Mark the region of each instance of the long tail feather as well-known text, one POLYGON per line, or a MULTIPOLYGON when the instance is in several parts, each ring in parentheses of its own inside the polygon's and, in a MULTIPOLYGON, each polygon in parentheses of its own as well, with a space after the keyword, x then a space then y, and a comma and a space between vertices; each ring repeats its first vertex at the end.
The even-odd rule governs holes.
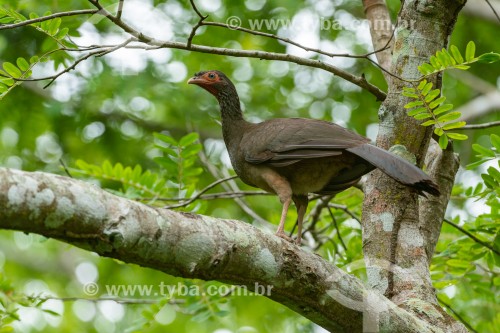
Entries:
POLYGON ((438 185, 433 182, 432 179, 419 168, 404 159, 385 150, 370 144, 364 144, 359 146, 346 149, 350 152, 362 158, 381 170, 390 177, 403 184, 411 187, 417 190, 421 195, 425 196, 425 192, 435 196, 440 195, 438 185))

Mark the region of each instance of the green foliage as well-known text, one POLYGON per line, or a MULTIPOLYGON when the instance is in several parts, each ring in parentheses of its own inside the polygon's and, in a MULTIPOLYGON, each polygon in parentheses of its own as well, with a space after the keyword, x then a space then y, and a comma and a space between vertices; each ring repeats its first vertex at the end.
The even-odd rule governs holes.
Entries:
MULTIPOLYGON (((79 168, 71 170, 76 174, 88 176, 98 180, 115 182, 121 185, 119 191, 112 192, 132 199, 147 197, 154 201, 154 198, 167 195, 169 189, 166 185, 166 180, 160 175, 147 170, 143 171, 141 166, 137 165, 133 168, 129 166, 125 167, 120 163, 117 163, 113 166, 107 159, 101 166, 90 164, 82 160, 77 160, 75 165, 79 168)), ((114 188, 110 185, 104 184, 103 187, 114 188)))
POLYGON ((462 56, 459 50, 455 45, 451 45, 449 51, 443 48, 441 51, 437 51, 435 55, 430 57, 430 62, 422 64, 418 68, 419 72, 426 77, 450 69, 458 69, 465 70, 469 69, 471 64, 477 62, 481 62, 490 64, 495 62, 500 61, 500 54, 492 52, 486 53, 475 58, 475 53, 476 47, 474 42, 470 41, 467 45, 465 53, 465 60, 462 56))
MULTIPOLYGON (((469 170, 489 161, 498 160, 498 167, 490 166, 481 176, 484 182, 465 189, 459 186, 455 186, 452 196, 461 196, 476 201, 482 199, 489 211, 467 221, 463 221, 457 216, 444 226, 436 250, 437 254, 433 257, 431 272, 435 287, 443 291, 451 286, 476 298, 482 298, 478 304, 479 310, 498 312, 499 308, 496 299, 500 291, 500 199, 500 183, 499 136, 492 134, 490 138, 492 145, 492 149, 476 144, 472 148, 478 153, 479 161, 468 165, 469 170), (450 225, 458 225, 459 227, 454 226, 452 230, 450 225)), ((440 292, 440 298, 448 299, 444 292, 440 292)))
POLYGON ((402 95, 410 98, 412 100, 404 106, 408 110, 408 115, 418 120, 430 119, 420 124, 423 126, 436 126, 434 132, 439 138, 439 144, 442 149, 446 148, 450 140, 467 140, 469 136, 459 133, 449 132, 449 130, 462 128, 466 125, 465 121, 455 121, 461 117, 461 112, 453 111, 453 105, 449 103, 443 103, 447 100, 442 94, 441 89, 432 89, 433 83, 427 81, 426 77, 451 69, 458 69, 465 70, 469 69, 471 64, 477 62, 492 63, 500 60, 500 54, 492 52, 475 57, 475 51, 476 47, 474 42, 470 41, 467 46, 464 59, 459 50, 455 45, 450 45, 450 51, 443 48, 441 51, 437 51, 435 55, 430 57, 430 62, 419 65, 418 70, 424 76, 419 80, 418 85, 413 84, 413 87, 404 87, 402 95))
POLYGON ((468 165, 466 169, 472 169, 489 161, 497 161, 498 167, 490 166, 486 171, 486 173, 482 173, 481 176, 484 182, 484 191, 478 190, 477 196, 481 198, 486 197, 489 201, 493 200, 493 201, 497 200, 500 196, 500 137, 495 134, 490 134, 490 140, 492 148, 490 149, 478 144, 473 144, 472 147, 475 152, 477 152, 477 156, 479 160, 468 165))
POLYGON ((160 133, 155 133, 154 136, 157 140, 155 146, 161 150, 164 156, 153 158, 165 171, 173 185, 178 188, 178 194, 180 198, 189 197, 194 191, 198 180, 203 171, 201 167, 194 166, 198 160, 198 153, 202 150, 202 145, 198 143, 199 135, 196 133, 191 133, 184 136, 178 141, 171 137, 160 133))
MULTIPOLYGON (((29 61, 22 57, 17 58, 16 64, 6 61, 2 64, 3 70, 0 70, 0 101, 14 88, 30 78, 32 74, 32 68, 39 63, 54 59, 54 69, 58 68, 59 64, 64 64, 64 60, 73 59, 67 52, 59 52, 58 56, 53 55, 54 52, 65 49, 71 48, 75 46, 67 37, 69 30, 67 27, 61 28, 62 19, 57 17, 52 19, 30 24, 29 25, 50 38, 45 43, 45 52, 39 56, 33 54, 29 59, 29 61)), ((7 8, 0 7, 0 23, 7 24, 14 24, 29 20, 19 12, 7 8)), ((35 12, 29 13, 29 19, 35 19, 39 17, 35 12)), ((49 10, 42 16, 48 16, 52 14, 49 10)))
POLYGON ((415 87, 405 87, 403 91, 404 96, 414 99, 412 102, 407 103, 404 107, 409 110, 408 115, 413 117, 418 120, 430 119, 420 125, 427 126, 435 125, 434 133, 440 137, 439 144, 442 149, 445 149, 448 144, 449 139, 461 140, 465 140, 469 137, 463 134, 447 131, 463 127, 466 123, 462 121, 455 121, 462 115, 458 112, 452 110, 454 105, 447 103, 443 103, 447 100, 445 96, 438 97, 442 92, 438 89, 432 89, 433 84, 424 79, 415 87))

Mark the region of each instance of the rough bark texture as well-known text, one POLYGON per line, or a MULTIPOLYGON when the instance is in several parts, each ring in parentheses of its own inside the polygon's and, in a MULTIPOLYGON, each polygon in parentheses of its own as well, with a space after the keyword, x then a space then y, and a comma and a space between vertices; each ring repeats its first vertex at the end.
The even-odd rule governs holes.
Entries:
MULTIPOLYGON (((245 223, 232 220, 222 220, 204 216, 151 207, 113 195, 90 184, 64 177, 38 172, 32 173, 0 168, 0 228, 36 233, 63 241, 108 257, 118 258, 123 261, 153 268, 177 276, 219 281, 252 287, 257 283, 263 286, 271 286, 270 298, 289 307, 332 332, 350 332, 373 331, 394 332, 444 332, 440 328, 430 325, 416 316, 400 308, 383 296, 367 288, 356 278, 344 272, 314 253, 307 252, 294 245, 245 223)), ((429 309, 436 316, 440 316, 439 312, 429 309)))
MULTIPOLYGON (((392 33, 393 35, 392 23, 388 9, 385 0, 363 0, 363 5, 367 19, 370 23, 370 31, 372 39, 372 43, 375 51, 387 47, 387 49, 376 53, 377 61, 382 68, 389 70, 391 65, 391 57, 393 44, 392 33)), ((392 77, 384 71, 383 74, 388 83, 392 77)))
MULTIPOLYGON (((419 207, 419 199, 413 194, 378 171, 373 172, 368 178, 365 187, 365 198, 363 210, 363 237, 364 251, 370 285, 391 299, 400 306, 420 315, 424 319, 441 327, 449 327, 451 320, 439 307, 430 278, 429 265, 457 168, 453 153, 450 151, 445 153, 436 164, 442 167, 446 162, 451 164, 441 170, 434 169, 431 173, 441 186, 442 197, 423 201, 423 206, 419 207), (380 262, 387 262, 388 269, 381 269, 380 262)), ((402 78, 409 79, 417 79, 420 75, 417 70, 417 66, 428 60, 436 51, 446 47, 458 14, 466 1, 405 1, 400 14, 394 47, 391 71, 402 78)), ((390 81, 388 96, 379 110, 380 128, 377 140, 377 145, 413 159, 419 166, 423 165, 433 128, 420 126, 418 121, 406 115, 406 110, 402 107, 409 101, 400 94, 405 83, 400 80, 394 79, 390 81)), ((440 76, 430 79, 438 89, 441 85, 440 76)), ((466 329, 455 327, 458 331, 466 329)))

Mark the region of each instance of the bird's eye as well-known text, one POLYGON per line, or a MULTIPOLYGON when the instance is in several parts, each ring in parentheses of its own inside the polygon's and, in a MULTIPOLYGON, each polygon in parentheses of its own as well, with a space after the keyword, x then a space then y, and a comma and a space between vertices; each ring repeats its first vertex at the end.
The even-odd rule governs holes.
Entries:
POLYGON ((214 79, 216 77, 214 73, 209 73, 208 76, 210 79, 214 79))

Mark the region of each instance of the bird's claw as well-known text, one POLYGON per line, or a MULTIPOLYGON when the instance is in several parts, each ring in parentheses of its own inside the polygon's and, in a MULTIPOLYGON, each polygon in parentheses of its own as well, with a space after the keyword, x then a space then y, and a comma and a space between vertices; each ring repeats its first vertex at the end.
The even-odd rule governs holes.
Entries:
POLYGON ((285 233, 281 232, 276 232, 276 234, 275 235, 287 241, 292 243, 293 242, 292 238, 286 235, 285 233))

